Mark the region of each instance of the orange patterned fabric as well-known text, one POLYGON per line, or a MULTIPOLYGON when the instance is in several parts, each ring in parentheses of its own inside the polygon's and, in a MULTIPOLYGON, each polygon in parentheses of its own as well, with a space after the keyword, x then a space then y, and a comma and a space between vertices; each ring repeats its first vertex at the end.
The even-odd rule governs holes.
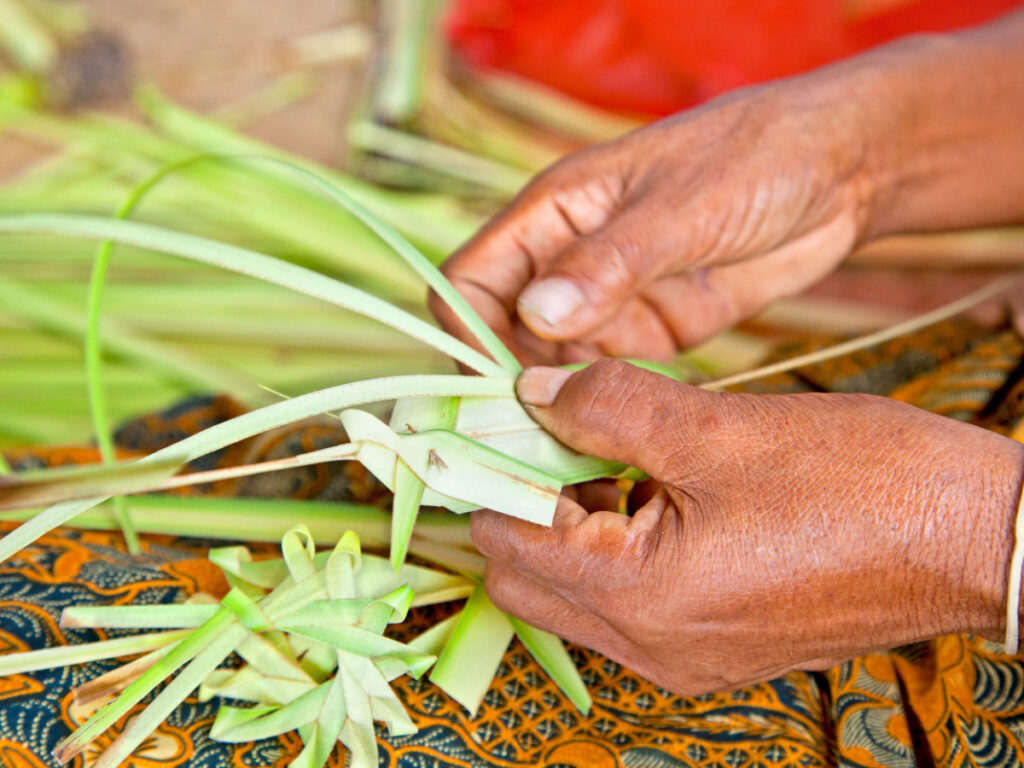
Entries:
MULTIPOLYGON (((668 694, 598 654, 577 647, 571 650, 595 701, 590 715, 579 714, 517 642, 509 649, 479 712, 473 717, 428 681, 400 678, 395 685, 420 732, 395 739, 380 733, 381 765, 410 768, 547 766, 551 768, 770 768, 774 766, 897 768, 916 766, 1011 766, 1024 764, 1024 658, 1003 655, 999 646, 972 637, 954 636, 857 659, 824 673, 798 673, 732 693, 690 698, 668 694)), ((174 602, 198 591, 221 595, 227 587, 197 541, 145 535, 142 555, 126 556, 118 534, 65 530, 48 535, 0 567, 0 653, 104 637, 92 630, 62 630, 57 623, 61 608, 71 603, 174 602)), ((1021 417, 1024 348, 1012 332, 994 332, 956 321, 867 353, 773 379, 772 391, 838 390, 884 393, 949 416, 1007 432, 1021 417)), ((93 710, 75 704, 71 689, 115 666, 111 661, 0 678, 0 765, 47 767, 51 748, 93 710)), ((245 745, 218 744, 207 737, 217 705, 189 699, 137 752, 130 764, 139 768, 182 766, 284 767, 302 748, 297 735, 245 745)), ((266 496, 358 500, 387 505, 387 494, 356 465, 302 469, 250 482, 225 483, 206 492, 266 496)), ((183 433, 234 414, 238 406, 224 398, 205 398, 129 424, 118 436, 125 451, 148 452, 183 433)), ((339 438, 337 423, 318 420, 233 447, 213 459, 214 463, 284 455, 321 446, 339 438)), ((88 448, 8 453, 14 466, 72 463, 96 458, 88 448)), ((451 605, 413 611, 396 633, 410 636, 448 614, 451 605)), ((74 764, 83 766, 117 735, 112 731, 74 764)), ((328 764, 343 767, 345 757, 339 749, 328 764)))

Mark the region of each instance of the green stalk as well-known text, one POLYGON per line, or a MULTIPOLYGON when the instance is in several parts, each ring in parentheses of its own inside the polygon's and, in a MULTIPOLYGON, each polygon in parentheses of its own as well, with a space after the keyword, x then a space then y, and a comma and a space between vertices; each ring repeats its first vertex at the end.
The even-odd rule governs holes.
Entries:
POLYGON ((215 603, 205 604, 186 604, 79 606, 70 606, 64 609, 60 623, 62 628, 147 629, 191 629, 199 626, 210 620, 220 608, 215 603))
POLYGON ((26 673, 41 670, 139 654, 162 648, 177 642, 189 634, 190 630, 179 630, 159 633, 151 633, 81 644, 57 646, 40 649, 25 653, 9 654, 0 657, 0 676, 26 673))
POLYGON ((357 121, 349 126, 347 137, 352 145, 366 152, 377 153, 492 190, 505 198, 514 197, 530 180, 530 174, 518 168, 413 134, 365 121, 357 121))
MULTIPOLYGON (((91 416, 101 455, 105 463, 110 464, 115 461, 115 451, 104 394, 102 374, 101 312, 103 292, 114 242, 109 240, 100 245, 95 256, 88 299, 88 320, 85 347, 85 358, 91 416)), ((150 190, 167 176, 183 166, 180 162, 158 171, 135 188, 115 213, 116 219, 127 219, 150 190)), ((114 512, 123 533, 129 553, 137 555, 140 551, 140 544, 122 496, 114 500, 114 512)))
MULTIPOLYGON (((130 755, 171 713, 217 666, 223 662, 246 637, 248 631, 240 625, 236 624, 222 631, 218 637, 213 638, 171 682, 167 684, 145 710, 133 718, 122 732, 92 765, 93 768, 118 768, 124 765, 130 755)), ((74 736, 63 744, 54 753, 64 763, 87 745, 73 742, 74 736)), ((162 664, 160 660, 136 682, 144 680, 162 664)), ((130 685, 114 703, 118 704, 129 696, 130 685)), ((104 730, 113 723, 105 721, 104 730)), ((130 705, 121 709, 126 712, 130 705)), ((202 632, 201 628, 192 634, 202 632)))
MULTIPOLYGON (((444 301, 504 370, 514 374, 522 369, 515 357, 473 310, 465 299, 444 277, 435 266, 397 231, 375 215, 365 206, 336 185, 294 163, 272 157, 222 158, 226 161, 236 160, 277 164, 303 178, 313 186, 322 191, 359 219, 408 264, 444 301)), ((167 175, 176 171, 183 164, 177 163, 160 170, 153 178, 151 186, 167 175)), ((146 187, 141 189, 139 197, 146 192, 146 187)))
MULTIPOLYGON (((115 447, 110 427, 102 377, 102 344, 100 330, 102 295, 113 243, 107 241, 100 246, 97 253, 90 282, 85 348, 86 375, 90 409, 94 432, 103 462, 109 465, 115 461, 115 447)), ((114 498, 114 512, 125 540, 129 554, 138 554, 142 549, 122 496, 114 498)))
POLYGON ((43 73, 55 63, 58 53, 57 43, 44 25, 37 19, 20 3, 15 0, 0 0, 0 45, 15 66, 33 73, 43 73))
MULTIPOLYGON (((231 540, 238 539, 241 524, 246 527, 246 540, 277 543, 289 529, 301 523, 306 524, 318 546, 333 546, 348 529, 354 531, 368 549, 386 549, 389 543, 391 520, 390 513, 375 507, 349 503, 266 499, 256 498, 183 497, 158 495, 128 497, 126 502, 139 530, 147 533, 231 540)), ((413 553, 422 556, 417 547, 418 541, 443 543, 456 548, 471 547, 468 517, 449 513, 420 512, 411 545, 413 553)), ((70 522, 77 528, 109 530, 117 525, 105 508, 98 507, 81 513, 70 522)), ((23 520, 36 514, 38 510, 0 513, 0 520, 23 520)))
MULTIPOLYGON (((511 380, 505 379, 456 376, 408 376, 354 382, 300 396, 256 410, 210 428, 154 453, 140 461, 148 463, 171 458, 189 461, 261 432, 335 409, 411 396, 460 397, 466 395, 490 397, 513 397, 511 380)), ((68 502, 48 508, 0 540, 0 563, 45 533, 102 502, 105 497, 79 502, 68 502)))
MULTIPOLYGON (((392 509, 391 545, 390 550, 392 564, 395 570, 399 569, 406 557, 409 542, 423 498, 425 483, 403 462, 396 459, 393 486, 394 497, 392 509)), ((428 400, 404 399, 396 403, 391 418, 391 429, 397 432, 411 432, 435 429, 454 429, 458 410, 458 401, 454 399, 433 398, 428 400)))
POLYGON ((135 462, 107 465, 85 465, 40 469, 5 475, 0 481, 0 510, 22 509, 94 496, 98 493, 116 494, 137 491, 160 484, 180 468, 181 462, 168 455, 162 460, 147 463, 135 462))
POLYGON ((435 539, 428 539, 418 542, 413 538, 409 550, 415 555, 435 564, 460 574, 475 581, 482 581, 487 560, 470 547, 453 542, 435 539))
POLYGON ((299 167, 290 166, 297 172, 305 176, 314 184, 325 191, 361 220, 412 267, 442 299, 505 372, 514 375, 523 368, 512 353, 485 322, 479 317, 466 300, 429 260, 396 230, 377 217, 361 203, 338 188, 299 167))
POLYGON ((415 523, 422 500, 425 484, 405 463, 399 460, 395 462, 395 472, 393 484, 394 500, 392 514, 390 555, 393 566, 397 571, 405 560, 415 523))
POLYGON ((504 75, 473 73, 473 86, 481 91, 490 104, 496 104, 531 123, 586 144, 606 142, 621 136, 642 126, 646 121, 620 116, 602 109, 596 108, 541 85, 504 75))
MULTIPOLYGON (((0 437, 6 444, 23 445, 39 445, 59 443, 66 438, 68 427, 68 419, 57 414, 40 414, 20 418, 0 413, 0 437)), ((83 436, 88 433, 89 428, 87 422, 82 422, 80 431, 83 436)))
POLYGON ((249 709, 221 706, 211 730, 211 738, 228 743, 241 743, 273 737, 314 722, 333 683, 322 683, 315 689, 295 699, 284 707, 257 707, 249 709))
POLYGON ((454 214, 450 201, 434 197, 414 196, 385 190, 349 176, 314 166, 307 161, 245 136, 201 116, 183 110, 150 89, 137 93, 138 101, 151 119, 168 135, 185 142, 198 151, 272 157, 306 168, 319 175, 323 174, 331 183, 357 199, 385 222, 400 229, 416 241, 442 253, 449 253, 472 235, 478 225, 476 219, 454 214))
MULTIPOLYGON (((88 319, 85 343, 85 358, 91 413, 99 447, 105 463, 114 462, 114 447, 102 383, 102 361, 101 318, 103 293, 114 243, 109 239, 99 246, 94 259, 88 298, 88 319)), ((136 187, 115 213, 115 219, 127 219, 150 190, 178 166, 173 166, 169 171, 156 173, 136 187)), ((131 552, 137 552, 138 542, 123 507, 118 506, 117 516, 123 519, 123 528, 131 552)))
MULTIPOLYGON (((59 763, 66 763, 77 755, 177 669, 217 641, 223 638, 232 627, 244 634, 245 630, 237 624, 234 615, 226 608, 221 610, 212 618, 179 642, 171 651, 125 689, 121 695, 98 712, 59 745, 53 754, 59 763)), ((218 659, 218 664, 230 650, 218 659)), ((233 637, 239 632, 232 632, 233 637)))
MULTIPOLYGON (((170 347, 137 337, 126 329, 108 325, 105 345, 110 352, 143 363, 175 381, 191 384, 201 388, 243 394, 259 394, 251 383, 245 382, 236 374, 193 359, 170 347)), ((83 331, 83 317, 72 308, 23 283, 15 283, 0 276, 0 305, 8 311, 14 311, 38 326, 72 338, 81 338, 83 331)))
MULTIPOLYGON (((327 202, 295 182, 292 176, 266 171, 240 176, 235 169, 210 165, 186 169, 181 180, 174 182, 175 197, 168 203, 173 219, 206 222, 222 238, 225 219, 244 221, 251 231, 269 234, 283 245, 304 254, 315 255, 320 268, 343 269, 348 277, 370 281, 392 294, 397 292, 407 300, 417 296, 409 291, 419 288, 394 269, 393 254, 381 248, 366 229, 339 215, 327 202)), ((8 195, 7 209, 24 210, 26 197, 35 199, 30 208, 62 206, 97 212, 107 205, 116 205, 122 194, 110 188, 112 172, 126 178, 150 173, 152 162, 160 166, 211 152, 273 156, 289 162, 304 162, 196 116, 178 112, 178 108, 164 104, 172 122, 188 136, 184 144, 115 118, 96 116, 74 120, 58 120, 0 103, 0 113, 6 107, 18 127, 30 135, 89 149, 98 156, 95 168, 69 198, 67 182, 49 188, 38 183, 34 189, 19 185, 13 201, 8 195), (135 166, 123 170, 126 155, 135 166)), ((447 231, 448 235, 431 234, 433 257, 440 258, 473 232, 479 221, 457 213, 450 200, 401 195, 365 185, 345 175, 304 163, 318 174, 326 175, 361 199, 371 201, 374 211, 386 210, 390 221, 403 228, 414 220, 447 231)), ((156 109, 163 116, 163 106, 156 109)))
POLYGON ((99 699, 106 699, 122 691, 136 678, 169 652, 173 646, 167 646, 148 653, 90 680, 74 689, 74 702, 79 705, 84 705, 99 699))
POLYGON ((385 0, 380 5, 379 14, 387 28, 386 41, 376 57, 374 64, 376 76, 372 93, 372 117, 394 124, 405 124, 416 116, 422 100, 424 84, 422 76, 427 39, 433 30, 433 21, 439 6, 437 0, 385 0))
POLYGON ((503 656, 512 639, 514 631, 508 617, 492 604, 482 585, 477 587, 462 611, 450 638, 428 677, 474 715, 492 681, 503 656))
MULTIPOLYGON (((0 216, 0 232, 59 234, 87 239, 110 240, 211 264, 246 274, 323 299, 381 321, 429 344, 485 375, 502 376, 510 369, 495 363, 452 336, 383 300, 313 271, 268 257, 247 249, 134 222, 109 220, 73 215, 28 214, 17 216, 0 216)), ((365 209, 353 202, 355 213, 369 215, 365 209)), ((424 265, 431 266, 421 255, 410 251, 410 256, 421 259, 424 265)), ((472 312, 460 295, 456 301, 472 312)), ((487 335, 504 348, 489 329, 487 335)), ((455 293, 455 289, 448 285, 447 293, 455 293)), ((474 325, 483 325, 478 317, 474 325)), ((405 240, 399 242, 411 249, 405 240)), ((510 364, 519 365, 513 357, 510 364)), ((504 356, 511 356, 506 348, 504 356)))
POLYGON ((578 670, 568 653, 561 639, 551 634, 538 629, 514 617, 509 617, 516 634, 529 652, 582 714, 588 714, 592 705, 592 701, 578 670))

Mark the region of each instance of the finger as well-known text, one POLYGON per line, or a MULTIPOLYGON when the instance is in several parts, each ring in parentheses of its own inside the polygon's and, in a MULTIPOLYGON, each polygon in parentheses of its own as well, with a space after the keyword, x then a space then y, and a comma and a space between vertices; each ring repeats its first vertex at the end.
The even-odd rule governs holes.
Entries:
MULTIPOLYGON (((493 219, 444 263, 442 271, 458 292, 466 298, 470 305, 520 359, 529 362, 556 362, 556 356, 548 350, 538 350, 516 332, 516 301, 525 286, 554 256, 578 237, 600 226, 617 204, 613 183, 599 174, 580 174, 578 158, 555 166, 529 184, 507 209, 493 219)), ((474 348, 480 349, 479 343, 437 293, 431 292, 428 298, 430 310, 443 328, 474 348)))
POLYGON ((618 360, 604 358, 575 373, 555 368, 528 368, 520 376, 515 387, 520 400, 539 424, 562 442, 580 452, 637 467, 659 480, 669 480, 665 473, 676 464, 681 453, 692 466, 699 464, 696 459, 711 450, 733 431, 734 401, 740 396, 700 390, 618 360))
POLYGON ((576 491, 577 497, 576 501, 588 512, 594 512, 607 510, 614 511, 618 509, 621 492, 615 481, 590 481, 573 487, 576 491))
POLYGON ((558 501, 551 527, 542 526, 489 510, 482 510, 471 513, 471 536, 475 547, 487 558, 507 562, 526 560, 539 565, 562 544, 559 540, 562 530, 576 526, 587 517, 586 509, 563 495, 558 501))
POLYGON ((590 647, 607 643, 607 636, 617 634, 603 621, 571 601, 549 589, 510 565, 494 561, 488 561, 484 577, 484 585, 489 597, 498 608, 534 626, 576 643, 590 647))
POLYGON ((513 336, 516 350, 520 360, 526 365, 533 365, 543 360, 540 364, 555 365, 561 364, 562 351, 559 345, 554 342, 542 340, 526 328, 520 321, 516 320, 514 324, 513 336))
POLYGON ((740 320, 752 316, 780 298, 792 295, 823 278, 849 253, 855 243, 856 233, 851 221, 837 219, 777 248, 748 260, 669 277, 647 287, 643 293, 671 333, 680 348, 687 348, 703 341, 740 320))
POLYGON ((588 339, 598 346, 603 356, 643 359, 668 362, 674 358, 678 350, 675 339, 669 327, 656 309, 642 297, 638 296, 627 300, 616 315, 602 325, 588 339))
POLYGON ((581 341, 559 343, 542 339, 520 322, 514 322, 512 340, 508 345, 524 365, 561 365, 589 363, 603 356, 644 359, 668 362, 674 359, 678 349, 672 330, 664 319, 659 316, 654 306, 644 299, 638 298, 627 302, 621 313, 581 341))
MULTIPOLYGON (((674 509, 664 500, 649 503, 636 517, 605 510, 587 513, 580 504, 562 497, 552 525, 548 528, 489 511, 474 512, 471 521, 471 533, 475 547, 492 562, 505 565, 542 584, 548 589, 600 614, 608 604, 607 586, 617 579, 613 575, 624 561, 639 563, 647 561, 660 538, 677 534, 681 523, 678 515, 665 515, 667 510, 674 509)), ((636 577, 634 572, 627 570, 619 574, 626 581, 636 577)))
POLYGON ((488 295, 511 316, 522 288, 553 257, 577 238, 599 228, 618 205, 617 186, 609 176, 588 169, 587 152, 582 152, 557 164, 534 179, 507 208, 493 218, 472 238, 445 262, 442 270, 458 290, 477 291, 488 295))
POLYGON ((650 212, 644 210, 642 205, 636 205, 619 213, 602 228, 572 240, 545 266, 518 297, 517 309, 520 319, 541 338, 560 341, 580 339, 598 328, 621 310, 626 301, 647 284, 661 277, 667 265, 660 239, 653 236, 650 224, 650 212))
POLYGON ((656 480, 648 479, 636 483, 630 493, 628 507, 632 512, 642 507, 650 501, 664 487, 662 483, 656 480))

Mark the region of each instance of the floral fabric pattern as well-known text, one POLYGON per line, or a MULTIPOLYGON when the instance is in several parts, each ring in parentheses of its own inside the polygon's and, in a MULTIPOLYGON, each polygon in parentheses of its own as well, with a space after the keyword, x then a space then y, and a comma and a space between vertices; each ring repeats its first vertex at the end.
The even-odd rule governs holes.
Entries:
MULTIPOLYGON (((390 768, 712 768, 818 767, 888 768, 984 766, 998 768, 1024 764, 1024 658, 1005 655, 999 645, 969 636, 952 636, 859 658, 824 673, 797 673, 731 693, 689 698, 668 694, 597 653, 578 647, 571 650, 595 703, 586 717, 571 705, 517 641, 510 647, 479 712, 473 717, 428 681, 400 678, 394 685, 420 732, 392 739, 380 731, 381 765, 390 768)), ((63 529, 46 536, 0 566, 0 654, 100 639, 116 634, 58 627, 61 609, 70 604, 172 603, 199 591, 221 596, 228 589, 219 570, 205 559, 205 542, 166 536, 144 535, 141 555, 128 556, 117 533, 63 529)), ((876 349, 749 386, 752 391, 863 391, 886 395, 1008 434, 1024 412, 1024 348, 1012 331, 992 331, 957 320, 876 349)), ((118 662, 97 662, 0 678, 0 766, 19 768, 56 765, 50 751, 103 702, 77 702, 72 690, 115 666, 118 662)), ((130 758, 133 768, 268 768, 287 765, 302 747, 296 735, 242 745, 218 743, 207 736, 218 705, 190 698, 130 758)), ((354 500, 387 505, 389 495, 356 465, 329 465, 216 485, 203 492, 230 495, 354 500)), ((117 437, 125 454, 142 454, 239 412, 239 405, 223 397, 197 398, 125 425, 117 437)), ((202 467, 279 456, 321 447, 339 439, 337 423, 320 420, 284 429, 202 459, 202 467)), ((5 457, 16 468, 96 461, 93 449, 59 448, 8 452, 5 457)), ((414 610, 395 635, 411 635, 448 614, 450 606, 414 610)), ((124 721, 71 763, 84 768, 124 728, 124 721)), ((342 767, 346 759, 340 747, 328 765, 342 767)), ((827 343, 812 339, 797 352, 827 343)))

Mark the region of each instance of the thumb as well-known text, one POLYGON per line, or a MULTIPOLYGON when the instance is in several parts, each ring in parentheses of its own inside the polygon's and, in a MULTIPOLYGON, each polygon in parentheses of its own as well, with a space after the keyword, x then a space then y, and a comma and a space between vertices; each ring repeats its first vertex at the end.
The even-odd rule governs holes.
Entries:
POLYGON ((705 391, 679 383, 670 378, 614 359, 604 358, 575 373, 559 368, 536 367, 525 369, 516 382, 517 395, 530 414, 543 428, 568 446, 582 453, 637 467, 658 480, 667 481, 670 468, 682 453, 690 459, 716 442, 715 434, 726 426, 723 407, 733 395, 705 391))
POLYGON ((517 314, 530 330, 543 339, 558 341, 579 340, 610 318, 644 285, 661 275, 652 273, 657 269, 656 259, 651 255, 658 249, 647 246, 644 219, 637 221, 628 212, 624 212, 609 225, 592 233, 578 236, 562 249, 533 281, 520 294, 517 301, 517 314))

